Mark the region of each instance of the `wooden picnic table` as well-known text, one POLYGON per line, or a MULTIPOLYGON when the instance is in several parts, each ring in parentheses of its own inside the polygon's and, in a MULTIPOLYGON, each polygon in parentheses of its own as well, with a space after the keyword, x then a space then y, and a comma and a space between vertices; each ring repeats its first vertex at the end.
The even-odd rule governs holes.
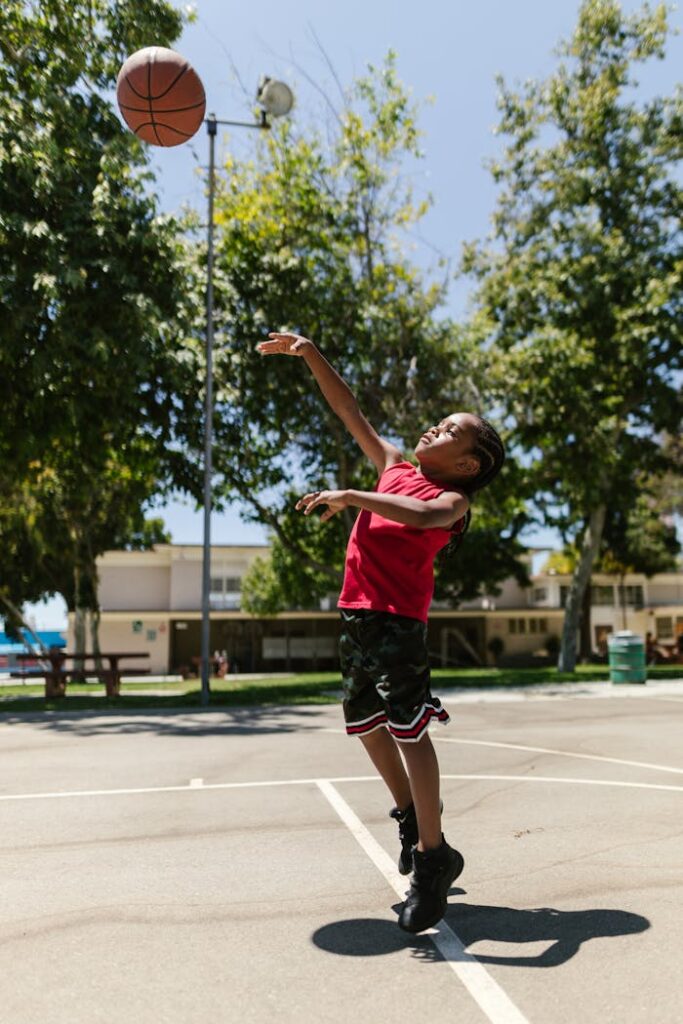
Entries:
POLYGON ((16 656, 17 661, 40 663, 48 660, 50 667, 34 672, 23 671, 10 673, 14 677, 24 678, 28 675, 44 676, 45 682, 45 698, 65 697, 67 680, 85 676, 84 661, 107 660, 110 666, 95 673, 105 685, 106 696, 115 697, 120 695, 121 677, 125 675, 147 674, 150 669, 122 669, 119 665, 120 659, 137 658, 150 658, 149 652, 106 652, 73 654, 58 648, 51 648, 44 654, 20 654, 16 656), (69 659, 81 665, 70 669, 64 666, 69 659))

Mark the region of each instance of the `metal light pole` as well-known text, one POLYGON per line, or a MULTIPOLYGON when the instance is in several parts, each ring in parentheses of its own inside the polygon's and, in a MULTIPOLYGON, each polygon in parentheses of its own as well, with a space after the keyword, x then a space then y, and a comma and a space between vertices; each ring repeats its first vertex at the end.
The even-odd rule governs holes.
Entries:
POLYGON ((256 98, 262 106, 260 121, 251 122, 219 120, 212 114, 205 120, 209 141, 209 171, 207 245, 206 332, 206 381, 204 437, 203 558, 202 567, 201 690, 201 705, 209 705, 210 693, 210 629, 211 517, 212 497, 211 493, 213 421, 213 295, 214 233, 215 155, 215 142, 218 125, 252 128, 260 130, 271 128, 266 116, 278 117, 289 113, 294 102, 290 88, 283 83, 264 77, 260 83, 256 98))

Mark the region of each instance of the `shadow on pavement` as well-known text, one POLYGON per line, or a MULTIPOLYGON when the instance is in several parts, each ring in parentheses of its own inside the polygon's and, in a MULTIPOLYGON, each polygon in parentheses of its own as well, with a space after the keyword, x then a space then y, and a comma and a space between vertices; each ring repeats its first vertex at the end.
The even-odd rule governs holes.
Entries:
POLYGON ((1 725, 30 724, 46 730, 67 733, 77 736, 154 734, 165 736, 200 737, 222 735, 246 735, 297 732, 307 728, 318 729, 320 725, 320 714, 326 707, 249 706, 240 708, 209 708, 205 710, 194 708, 131 710, 127 709, 116 712, 83 711, 4 714, 0 719, 1 725))
MULTIPOLYGON (((604 909, 576 911, 560 911, 548 908, 521 910, 506 907, 473 905, 458 903, 450 905, 445 919, 467 949, 482 941, 516 944, 546 941, 552 944, 537 956, 516 956, 512 947, 509 956, 472 954, 480 963, 524 967, 555 967, 571 959, 588 940, 643 932, 650 927, 650 922, 642 916, 625 911, 604 909)), ((426 935, 409 936, 387 920, 357 918, 336 922, 318 929, 312 936, 313 943, 322 950, 344 956, 375 956, 393 953, 406 948, 413 950, 415 956, 427 962, 442 961, 443 956, 426 935)), ((397 913, 400 903, 392 907, 397 913)))

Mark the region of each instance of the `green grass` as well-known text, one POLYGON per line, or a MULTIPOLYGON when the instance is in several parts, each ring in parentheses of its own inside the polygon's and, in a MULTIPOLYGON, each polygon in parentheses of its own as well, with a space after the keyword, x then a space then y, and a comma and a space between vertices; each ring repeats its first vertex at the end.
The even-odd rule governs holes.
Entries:
MULTIPOLYGON (((83 710, 114 710, 197 707, 201 705, 201 689, 198 680, 166 684, 125 682, 120 698, 105 698, 102 684, 70 684, 66 698, 46 701, 42 685, 0 687, 0 714, 26 711, 83 710), (148 689, 165 692, 152 695, 139 692, 148 689)), ((270 678, 245 680, 213 679, 211 683, 211 705, 221 707, 252 705, 323 704, 338 702, 339 672, 312 672, 274 679, 270 678)), ((610 679, 608 665, 580 665, 574 673, 559 673, 551 668, 469 669, 433 669, 432 674, 434 688, 464 687, 473 688, 497 686, 532 686, 540 684, 610 679)), ((648 679, 666 679, 683 678, 683 665, 671 666, 655 666, 648 669, 648 679)))

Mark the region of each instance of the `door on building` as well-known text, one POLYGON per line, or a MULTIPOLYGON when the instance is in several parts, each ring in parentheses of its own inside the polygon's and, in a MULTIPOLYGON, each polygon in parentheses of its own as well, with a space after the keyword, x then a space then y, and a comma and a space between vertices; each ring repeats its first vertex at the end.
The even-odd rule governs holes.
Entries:
POLYGON ((594 627, 595 635, 595 645, 598 652, 601 656, 606 656, 608 652, 608 636, 613 633, 613 629, 612 625, 597 625, 594 627))
POLYGON ((462 625, 450 625, 441 629, 441 647, 440 656, 442 666, 460 666, 483 665, 483 659, 480 649, 481 642, 479 630, 476 625, 465 621, 462 625))

